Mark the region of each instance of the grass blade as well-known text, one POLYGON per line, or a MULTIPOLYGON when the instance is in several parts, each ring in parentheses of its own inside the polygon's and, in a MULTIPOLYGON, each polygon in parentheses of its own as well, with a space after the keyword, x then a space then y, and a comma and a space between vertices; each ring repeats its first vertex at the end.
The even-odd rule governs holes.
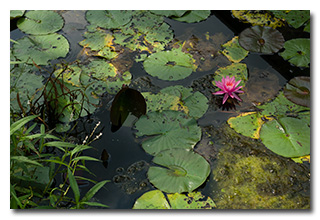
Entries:
POLYGON ((68 169, 68 175, 70 186, 74 193, 75 201, 77 205, 78 208, 78 206, 80 197, 80 193, 78 185, 74 176, 69 168, 68 169))
POLYGON ((83 198, 82 197, 81 203, 86 203, 102 188, 107 182, 111 182, 108 180, 104 180, 106 181, 102 181, 93 186, 86 194, 83 198))
POLYGON ((37 115, 31 115, 33 116, 29 116, 25 117, 10 125, 10 136, 15 132, 18 130, 27 123, 37 117, 39 116, 37 115))

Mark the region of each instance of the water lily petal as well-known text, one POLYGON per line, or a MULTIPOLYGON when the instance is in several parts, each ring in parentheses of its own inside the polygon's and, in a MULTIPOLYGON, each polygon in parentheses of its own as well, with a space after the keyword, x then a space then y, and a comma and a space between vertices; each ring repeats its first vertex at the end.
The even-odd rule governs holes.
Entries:
POLYGON ((233 95, 237 100, 242 101, 234 92, 233 95))
POLYGON ((224 96, 223 101, 222 105, 223 104, 224 104, 228 98, 229 96, 227 92, 224 96))
POLYGON ((221 95, 225 93, 224 91, 218 91, 214 93, 211 94, 217 95, 221 95))

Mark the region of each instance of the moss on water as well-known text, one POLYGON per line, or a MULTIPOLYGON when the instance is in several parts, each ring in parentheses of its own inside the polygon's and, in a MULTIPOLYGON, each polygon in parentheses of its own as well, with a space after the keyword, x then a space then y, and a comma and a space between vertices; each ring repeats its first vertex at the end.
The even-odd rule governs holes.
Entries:
POLYGON ((239 135, 227 126, 217 130, 211 130, 211 134, 220 133, 219 138, 215 139, 215 144, 220 148, 217 159, 212 172, 213 173, 212 196, 216 204, 218 209, 310 209, 310 170, 308 165, 304 164, 297 164, 290 159, 279 156, 268 150, 259 140, 255 140, 239 135))

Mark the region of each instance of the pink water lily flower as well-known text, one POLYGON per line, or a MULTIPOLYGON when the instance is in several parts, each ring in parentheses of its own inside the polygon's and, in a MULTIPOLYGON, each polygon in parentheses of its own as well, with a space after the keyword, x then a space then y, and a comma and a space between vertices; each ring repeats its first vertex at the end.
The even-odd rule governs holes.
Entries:
POLYGON ((224 94, 223 103, 221 104, 224 104, 227 100, 229 96, 232 98, 236 98, 237 100, 242 101, 236 94, 237 93, 244 93, 244 91, 241 91, 242 86, 238 86, 241 81, 242 80, 240 80, 236 82, 234 76, 230 78, 228 77, 230 76, 226 76, 226 78, 222 77, 222 81, 215 81, 215 85, 221 89, 223 91, 219 91, 211 94, 217 95, 221 95, 224 94))

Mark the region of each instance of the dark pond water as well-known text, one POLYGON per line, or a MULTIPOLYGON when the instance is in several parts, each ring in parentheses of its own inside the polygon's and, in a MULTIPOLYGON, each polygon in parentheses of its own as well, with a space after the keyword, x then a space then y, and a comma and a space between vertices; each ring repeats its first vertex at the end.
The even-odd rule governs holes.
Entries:
MULTIPOLYGON (((111 132, 110 115, 111 102, 113 97, 105 96, 102 101, 104 105, 97 110, 95 114, 80 120, 74 135, 79 135, 81 140, 92 131, 97 122, 101 122, 96 134, 103 132, 102 137, 92 143, 94 150, 87 151, 86 155, 100 158, 102 151, 106 150, 110 156, 107 168, 101 163, 89 162, 85 165, 96 175, 87 175, 96 181, 109 180, 112 182, 106 184, 104 188, 97 193, 93 200, 109 205, 111 209, 130 209, 138 197, 154 187, 147 180, 146 173, 153 157, 144 152, 140 145, 141 140, 134 138, 132 123, 122 127, 116 132, 111 132)), ((195 148, 201 150, 201 146, 210 141, 216 141, 216 147, 210 151, 210 159, 212 170, 216 169, 218 152, 231 146, 223 142, 228 140, 229 134, 224 133, 227 118, 238 115, 238 111, 247 111, 254 106, 251 100, 257 100, 273 98, 280 88, 284 86, 286 82, 296 75, 310 75, 309 69, 301 69, 293 66, 284 61, 279 55, 262 55, 250 53, 242 62, 247 64, 251 88, 256 96, 243 101, 236 109, 222 109, 213 104, 209 105, 209 110, 202 118, 198 119, 198 124, 203 130, 203 138, 195 148), (212 137, 219 132, 220 136, 212 137), (260 85, 264 85, 263 89, 260 85)), ((237 35, 244 29, 251 25, 241 23, 232 17, 230 11, 212 11, 210 17, 204 21, 190 24, 167 19, 166 21, 174 31, 174 37, 183 40, 188 40, 192 35, 202 38, 207 34, 220 36, 220 43, 225 43, 237 35)), ((212 90, 212 75, 220 66, 227 62, 222 55, 216 57, 211 69, 193 73, 188 77, 182 80, 171 82, 157 79, 147 74, 142 67, 141 63, 136 63, 129 69, 133 77, 132 82, 132 87, 147 92, 151 88, 162 88, 173 85, 181 85, 192 88, 205 94, 212 104, 217 100, 211 94, 212 90), (144 80, 148 76, 150 88, 144 87, 144 80)), ((84 11, 64 12, 63 15, 66 23, 61 32, 67 37, 71 46, 71 50, 65 60, 71 62, 77 59, 82 47, 77 43, 81 41, 87 24, 84 15, 84 11)), ((211 173, 208 179, 198 190, 218 201, 218 198, 214 194, 222 190, 211 173)), ((286 40, 300 36, 306 37, 306 33, 294 32, 290 29, 282 32, 286 40)), ((23 34, 19 31, 14 29, 11 33, 11 39, 19 39, 23 34)), ((80 187, 81 193, 85 193, 91 188, 91 184, 80 187)), ((289 169, 303 169, 298 165, 288 162, 289 169)), ((257 145, 245 140, 248 146, 257 145)), ((248 149, 244 148, 241 153, 245 154, 248 149)), ((204 154, 208 154, 209 150, 205 148, 204 154)), ((268 156, 275 157, 271 152, 268 156)), ((233 208, 231 205, 224 208, 233 208)), ((279 159, 279 161, 288 161, 279 159)))

